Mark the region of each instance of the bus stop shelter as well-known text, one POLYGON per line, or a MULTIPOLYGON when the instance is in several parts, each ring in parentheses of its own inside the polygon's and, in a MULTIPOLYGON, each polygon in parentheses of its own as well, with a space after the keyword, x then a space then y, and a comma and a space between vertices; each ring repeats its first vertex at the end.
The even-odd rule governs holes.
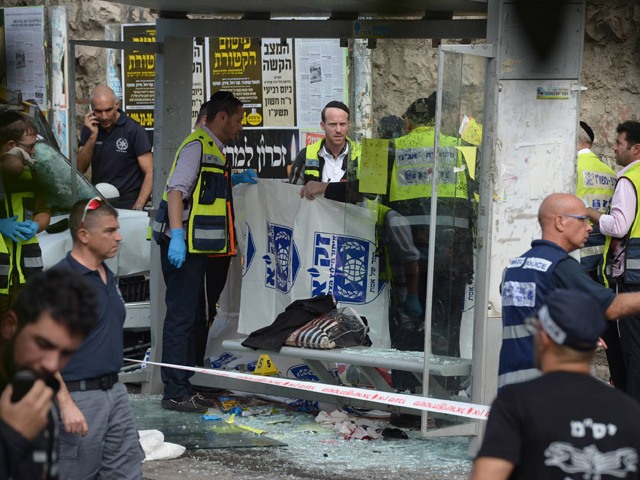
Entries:
MULTIPOLYGON (((442 39, 466 40, 440 46, 437 125, 441 125, 452 77, 446 73, 450 65, 465 65, 468 60, 482 65, 482 141, 478 148, 477 182, 478 186, 475 256, 473 330, 471 368, 471 402, 488 406, 495 395, 501 324, 500 279, 507 262, 528 248, 530 240, 539 235, 536 219, 538 204, 548 193, 573 190, 575 183, 575 141, 578 121, 585 1, 546 2, 494 0, 404 0, 393 2, 385 0, 274 0, 267 2, 247 0, 127 0, 114 2, 149 8, 159 13, 156 25, 156 50, 156 90, 154 149, 154 208, 158 204, 177 149, 191 127, 192 50, 194 37, 300 38, 340 39, 346 47, 351 40, 373 48, 379 39, 431 39, 434 46, 442 39), (552 42, 539 49, 540 41, 535 34, 540 12, 553 12, 562 20, 550 26, 552 42), (559 98, 546 98, 543 92, 558 91, 559 98)), ((161 360, 162 320, 165 314, 164 289, 159 260, 159 249, 153 244, 151 273, 152 325, 152 360, 161 360)), ((237 380, 198 374, 192 380, 206 385, 323 400, 323 394, 287 390, 237 380)), ((426 428, 426 415, 423 411, 423 433, 427 435, 479 435, 483 422, 473 421, 430 432, 426 428)), ((161 390, 158 368, 153 367, 140 374, 148 392, 161 390)), ((432 286, 427 286, 426 337, 430 337, 432 286)), ((429 355, 425 355, 423 384, 428 385, 430 376, 429 355)), ((363 401, 353 401, 357 406, 374 406, 363 401)))

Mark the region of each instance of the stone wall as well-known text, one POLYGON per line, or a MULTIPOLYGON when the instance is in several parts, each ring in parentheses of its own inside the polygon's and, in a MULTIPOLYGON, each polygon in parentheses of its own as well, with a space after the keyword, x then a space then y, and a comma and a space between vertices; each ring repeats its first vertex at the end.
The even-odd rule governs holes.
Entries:
POLYGON ((582 118, 593 128, 595 135, 594 151, 602 155, 611 163, 615 163, 611 147, 616 138, 615 127, 622 121, 630 119, 640 119, 640 58, 638 54, 640 39, 640 2, 625 0, 587 0, 585 47, 583 57, 582 84, 588 88, 582 95, 581 102, 582 118))
MULTIPOLYGON (((587 0, 587 17, 582 84, 588 88, 582 95, 582 118, 593 127, 596 135, 594 150, 612 161, 613 157, 610 146, 615 139, 615 128, 619 121, 637 117, 640 104, 640 71, 637 51, 640 38, 640 0, 587 0)), ((437 50, 429 40, 378 40, 376 49, 372 51, 373 126, 383 116, 389 114, 401 115, 413 99, 428 95, 435 88, 437 76, 437 50)), ((4 0, 3 6, 43 5, 67 5, 70 39, 105 39, 105 25, 119 23, 152 22, 156 16, 145 9, 95 0, 46 0, 42 2, 4 0)), ((78 46, 76 56, 76 95, 79 100, 87 99, 92 86, 105 82, 106 73, 103 49, 78 46)))
MULTIPOLYGON (((638 54, 640 39, 640 2, 624 0, 587 0, 585 39, 581 84, 588 88, 581 95, 581 116, 595 131, 594 151, 602 156, 611 164, 615 164, 611 146, 616 139, 615 128, 620 121, 640 118, 640 58, 638 54)), ((429 95, 435 89, 437 78, 437 48, 433 48, 430 41, 378 40, 378 47, 372 52, 373 72, 372 90, 374 101, 373 121, 375 126, 378 119, 387 114, 401 115, 413 99, 429 95)))

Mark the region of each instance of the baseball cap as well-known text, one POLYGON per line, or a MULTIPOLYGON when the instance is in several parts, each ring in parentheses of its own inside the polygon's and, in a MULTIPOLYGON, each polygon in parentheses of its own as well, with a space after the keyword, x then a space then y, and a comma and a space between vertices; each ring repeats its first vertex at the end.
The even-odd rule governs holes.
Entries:
POLYGON ((382 118, 379 123, 377 131, 378 137, 386 139, 392 139, 397 137, 402 136, 404 127, 404 121, 399 117, 392 115, 387 115, 382 118))
POLYGON ((577 350, 586 351, 595 349, 599 338, 606 328, 606 322, 602 308, 594 297, 584 292, 570 289, 556 289, 548 294, 543 305, 539 310, 537 316, 541 326, 553 341, 557 344, 567 346, 577 350))
POLYGON ((579 122, 581 127, 587 134, 592 142, 593 142, 595 137, 592 129, 586 122, 582 121, 579 122))
POLYGON ((403 118, 407 118, 417 124, 424 125, 432 123, 435 119, 435 96, 432 96, 428 98, 420 98, 414 101, 407 109, 403 118))

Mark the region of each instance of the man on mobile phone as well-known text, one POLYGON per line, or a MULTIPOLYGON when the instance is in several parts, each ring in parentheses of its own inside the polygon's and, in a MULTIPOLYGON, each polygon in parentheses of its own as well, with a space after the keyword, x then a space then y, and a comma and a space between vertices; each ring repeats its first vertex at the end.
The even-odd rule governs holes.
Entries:
POLYGON ((33 276, 21 291, 15 304, 0 322, 2 341, 0 345, 0 444, 0 479, 58 479, 57 450, 57 435, 55 407, 52 401, 57 383, 54 376, 70 359, 94 324, 96 315, 97 302, 91 288, 83 278, 75 273, 56 270, 52 270, 33 276), (27 371, 33 373, 31 380, 26 376, 15 375, 27 371))
POLYGON ((145 129, 137 122, 120 109, 120 103, 112 89, 102 84, 94 88, 90 95, 90 110, 85 116, 84 125, 81 131, 77 159, 78 169, 84 174, 91 165, 91 180, 93 184, 108 183, 116 187, 120 194, 119 199, 112 204, 117 208, 140 210, 146 205, 152 192, 153 166, 153 159, 150 142, 145 129))

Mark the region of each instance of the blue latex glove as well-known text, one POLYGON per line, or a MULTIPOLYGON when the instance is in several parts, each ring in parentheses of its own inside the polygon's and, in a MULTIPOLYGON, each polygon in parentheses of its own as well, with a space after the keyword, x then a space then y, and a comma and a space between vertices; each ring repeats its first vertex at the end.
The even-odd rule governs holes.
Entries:
POLYGON ((28 220, 24 222, 18 222, 18 230, 26 237, 25 240, 29 240, 37 233, 39 228, 39 224, 32 220, 28 220))
POLYGON ((231 174, 231 178, 233 185, 237 185, 241 183, 257 184, 258 178, 256 171, 251 168, 246 170, 245 170, 240 173, 231 174))
POLYGON ((0 234, 1 234, 9 238, 13 241, 17 243, 27 240, 20 228, 23 224, 23 222, 17 222, 17 215, 10 218, 0 219, 0 234))
POLYGON ((406 312, 413 317, 422 319, 424 315, 424 311, 420 303, 418 296, 413 294, 408 294, 403 305, 406 312))
POLYGON ((171 239, 168 251, 168 259, 170 264, 177 268, 181 268, 185 260, 187 251, 184 235, 184 229, 180 228, 171 229, 171 239))

